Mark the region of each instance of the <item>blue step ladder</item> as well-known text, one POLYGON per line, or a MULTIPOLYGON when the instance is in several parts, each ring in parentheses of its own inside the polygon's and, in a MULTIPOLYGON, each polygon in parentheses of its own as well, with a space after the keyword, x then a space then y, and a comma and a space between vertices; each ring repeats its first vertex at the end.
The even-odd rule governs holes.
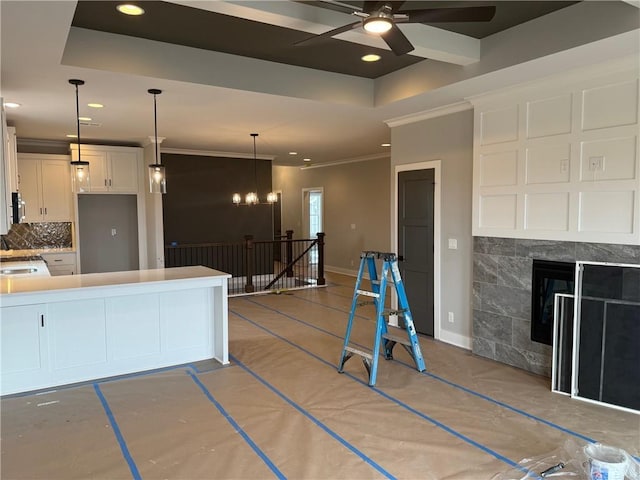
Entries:
POLYGON ((338 372, 343 373, 345 363, 354 355, 360 356, 369 375, 369 385, 374 387, 376 380, 379 354, 381 345, 383 346, 385 359, 391 360, 393 348, 397 344, 401 344, 413 358, 418 371, 423 372, 426 368, 416 333, 404 286, 401 278, 396 254, 392 253, 369 251, 365 251, 360 256, 361 260, 343 346, 338 372), (369 352, 352 346, 350 340, 355 312, 358 307, 372 304, 376 307, 376 329, 373 350, 369 352), (388 310, 384 309, 386 292, 389 281, 389 275, 391 284, 395 286, 398 302, 398 310, 388 310), (404 329, 387 324, 386 317, 393 316, 402 317, 404 329), (361 289, 362 279, 366 265, 371 285, 371 291, 361 289), (382 260, 381 272, 379 278, 376 267, 376 259, 382 260), (361 297, 366 297, 371 300, 361 301, 361 297))

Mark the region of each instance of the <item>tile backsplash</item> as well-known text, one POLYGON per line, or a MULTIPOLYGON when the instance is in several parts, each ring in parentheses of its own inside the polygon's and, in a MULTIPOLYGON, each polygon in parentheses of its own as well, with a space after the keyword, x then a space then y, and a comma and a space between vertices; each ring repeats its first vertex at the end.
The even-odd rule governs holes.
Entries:
POLYGON ((68 248, 72 247, 72 222, 44 222, 40 223, 28 223, 14 224, 6 235, 1 235, 3 248, 20 250, 25 249, 54 248, 68 248))

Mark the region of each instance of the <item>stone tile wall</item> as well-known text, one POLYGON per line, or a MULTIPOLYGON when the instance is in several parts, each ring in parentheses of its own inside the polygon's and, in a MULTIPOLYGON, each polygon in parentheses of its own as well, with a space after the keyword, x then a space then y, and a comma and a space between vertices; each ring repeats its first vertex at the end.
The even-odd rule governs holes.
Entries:
POLYGON ((473 270, 473 335, 472 350, 476 354, 538 374, 551 376, 552 347, 530 340, 532 259, 570 262, 589 261, 640 264, 640 246, 519 239, 484 237, 474 237, 473 270))
POLYGON ((7 234, 2 236, 2 243, 5 248, 18 250, 29 249, 54 248, 68 248, 72 247, 72 233, 71 222, 44 222, 40 223, 27 223, 13 224, 7 234))

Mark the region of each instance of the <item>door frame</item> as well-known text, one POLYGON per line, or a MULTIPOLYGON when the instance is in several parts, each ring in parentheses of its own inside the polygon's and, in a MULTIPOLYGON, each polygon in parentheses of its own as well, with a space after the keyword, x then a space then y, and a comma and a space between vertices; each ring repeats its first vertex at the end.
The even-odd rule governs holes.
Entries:
POLYGON ((394 166, 394 190, 392 216, 392 222, 393 228, 391 236, 392 251, 398 252, 398 176, 399 172, 432 169, 434 170, 434 236, 433 240, 434 246, 434 256, 433 260, 434 270, 433 284, 434 288, 433 296, 434 300, 434 339, 441 339, 441 317, 440 313, 441 305, 441 160, 432 160, 430 161, 397 165, 394 166))
MULTIPOLYGON (((322 194, 321 203, 321 218, 322 230, 326 229, 325 228, 324 218, 325 214, 324 203, 325 198, 324 195, 324 187, 309 187, 307 188, 302 188, 302 226, 305 236, 311 236, 308 232, 310 225, 309 226, 308 210, 306 201, 306 197, 309 192, 319 192, 322 194)), ((301 237, 304 238, 310 238, 308 237, 301 237)))

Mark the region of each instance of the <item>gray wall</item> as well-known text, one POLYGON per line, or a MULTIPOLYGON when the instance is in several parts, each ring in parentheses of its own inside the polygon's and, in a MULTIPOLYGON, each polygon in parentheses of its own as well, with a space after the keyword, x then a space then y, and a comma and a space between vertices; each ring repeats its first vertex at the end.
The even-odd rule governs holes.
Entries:
MULTIPOLYGON (((392 133, 391 185, 394 181, 393 176, 394 166, 436 160, 441 160, 441 230, 440 234, 441 248, 441 303, 440 308, 441 328, 456 334, 471 338, 472 328, 471 300, 472 296, 472 258, 473 246, 471 230, 472 218, 473 110, 465 111, 393 128, 392 133), (447 246, 449 237, 457 239, 458 250, 449 250, 447 246), (455 319, 454 324, 447 321, 447 312, 453 312, 455 319)), ((390 201, 393 205, 396 201, 390 196, 390 201)))
POLYGON ((282 230, 294 229, 294 237, 300 238, 303 226, 302 217, 302 188, 324 187, 324 203, 325 263, 327 268, 339 271, 357 271, 361 250, 386 250, 390 249, 389 159, 374 160, 316 168, 308 168, 273 166, 273 189, 282 191, 282 230), (355 230, 351 228, 351 224, 355 224, 355 230))
POLYGON ((137 270, 139 266, 137 202, 136 195, 108 194, 80 194, 78 198, 78 218, 80 245, 81 273, 92 273, 137 270), (114 227, 116 231, 115 237, 111 232, 114 227))
POLYGON ((230 242, 238 242, 243 240, 245 235, 253 235, 256 240, 273 240, 272 209, 271 205, 265 204, 250 206, 243 205, 237 206, 232 204, 232 196, 237 191, 243 196, 248 192, 257 190, 262 202, 266 202, 266 196, 272 185, 271 161, 265 160, 241 159, 164 153, 162 157, 168 180, 167 194, 162 195, 164 238, 167 245, 175 242, 182 244, 230 242))

